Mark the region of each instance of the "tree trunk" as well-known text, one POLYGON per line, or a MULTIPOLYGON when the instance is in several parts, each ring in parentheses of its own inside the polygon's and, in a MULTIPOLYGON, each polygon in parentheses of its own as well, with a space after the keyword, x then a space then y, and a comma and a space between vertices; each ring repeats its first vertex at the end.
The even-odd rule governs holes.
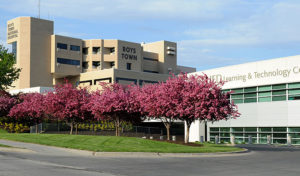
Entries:
POLYGON ((187 124, 186 128, 188 128, 186 130, 185 143, 188 143, 189 141, 189 136, 191 123, 192 122, 186 121, 186 126, 187 124))
POLYGON ((77 122, 75 127, 76 133, 77 136, 78 134, 78 124, 77 122))
POLYGON ((170 140, 170 126, 172 126, 168 123, 165 124, 165 125, 167 132, 167 140, 170 140))
POLYGON ((161 120, 166 128, 167 134, 167 140, 170 140, 170 133, 171 123, 171 119, 169 122, 166 118, 164 122, 163 118, 161 118, 161 120))
POLYGON ((120 126, 120 118, 118 117, 116 117, 115 124, 116 136, 120 136, 119 128, 120 126))
POLYGON ((92 126, 93 130, 93 135, 95 135, 95 124, 93 122, 92 126))
POLYGON ((70 130, 70 135, 74 134, 73 133, 73 129, 74 123, 72 121, 70 124, 71 129, 70 130))
POLYGON ((38 132, 38 123, 37 121, 35 126, 36 130, 35 128, 36 135, 38 132))

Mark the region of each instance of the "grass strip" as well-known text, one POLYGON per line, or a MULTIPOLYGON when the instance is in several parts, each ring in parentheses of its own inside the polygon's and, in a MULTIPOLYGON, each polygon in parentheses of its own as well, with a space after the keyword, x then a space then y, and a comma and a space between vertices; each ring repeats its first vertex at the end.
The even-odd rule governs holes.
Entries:
POLYGON ((187 146, 183 145, 144 139, 140 138, 130 137, 101 136, 74 135, 58 134, 20 134, 4 133, 0 133, 0 139, 10 140, 23 142, 40 144, 45 145, 84 150, 99 152, 148 152, 171 153, 203 153, 222 152, 226 152, 241 151, 242 149, 235 147, 212 144, 205 143, 202 147, 187 146))

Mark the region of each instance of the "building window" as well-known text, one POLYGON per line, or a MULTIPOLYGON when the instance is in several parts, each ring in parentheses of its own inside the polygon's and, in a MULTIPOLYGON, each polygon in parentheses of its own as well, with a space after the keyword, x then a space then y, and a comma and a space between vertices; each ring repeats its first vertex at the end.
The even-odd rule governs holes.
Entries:
POLYGON ((82 65, 83 69, 88 69, 88 62, 82 62, 82 65))
POLYGON ((154 61, 158 61, 158 59, 156 59, 144 57, 143 59, 145 60, 154 61))
POLYGON ((92 48, 93 54, 99 54, 100 52, 100 47, 94 47, 92 48))
POLYGON ((79 66, 80 65, 80 61, 79 60, 75 60, 62 58, 57 58, 57 63, 63 64, 74 65, 79 66))
POLYGON ((266 102, 277 101, 296 100, 300 100, 300 82, 295 82, 297 83, 279 84, 273 85, 269 85, 254 87, 249 87, 223 90, 223 92, 230 91, 232 91, 230 97, 233 102, 237 104, 242 103, 266 102))
POLYGON ((127 63, 127 70, 131 70, 131 63, 127 63))
POLYGON ((158 73, 160 72, 148 70, 143 70, 143 72, 152 73, 158 73))
POLYGON ((70 45, 70 50, 75 51, 80 51, 80 46, 72 45, 70 45))
POLYGON ((67 44, 61 43, 57 43, 57 48, 59 49, 63 49, 67 50, 67 44))
POLYGON ((100 65, 100 61, 92 61, 92 64, 93 68, 98 68, 100 65))
POLYGON ((110 62, 110 66, 113 67, 115 66, 115 62, 110 62))
POLYGON ((114 54, 115 52, 115 48, 114 47, 109 49, 111 54, 114 54))
POLYGON ((84 48, 82 48, 82 53, 85 55, 89 54, 88 53, 88 47, 84 48))
POLYGON ((12 45, 12 53, 14 56, 15 63, 17 63, 17 42, 13 42, 12 45))

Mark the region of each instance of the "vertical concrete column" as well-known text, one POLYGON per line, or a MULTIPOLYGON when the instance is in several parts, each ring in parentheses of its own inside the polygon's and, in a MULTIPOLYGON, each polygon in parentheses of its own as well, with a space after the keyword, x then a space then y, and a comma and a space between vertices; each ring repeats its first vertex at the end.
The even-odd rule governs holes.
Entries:
POLYGON ((252 135, 249 135, 248 138, 248 144, 252 144, 252 135))
POLYGON ((232 135, 231 134, 230 139, 231 144, 235 144, 235 137, 236 136, 232 135))
POLYGON ((101 40, 100 55, 100 69, 103 70, 104 58, 104 41, 102 38, 101 40))
POLYGON ((215 144, 218 144, 219 142, 219 136, 217 134, 215 137, 215 144))
POLYGON ((204 141, 204 136, 200 136, 200 142, 203 143, 204 141))
POLYGON ((292 145, 291 136, 289 134, 287 137, 287 145, 290 146, 292 145))
POLYGON ((267 135, 267 144, 270 145, 271 143, 271 135, 267 135))

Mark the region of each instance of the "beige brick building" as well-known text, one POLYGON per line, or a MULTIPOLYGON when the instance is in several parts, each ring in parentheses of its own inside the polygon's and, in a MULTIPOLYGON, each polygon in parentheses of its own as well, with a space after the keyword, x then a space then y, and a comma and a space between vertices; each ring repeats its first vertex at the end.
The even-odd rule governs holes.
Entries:
POLYGON ((22 69, 19 80, 14 83, 14 89, 22 89, 36 87, 51 87, 56 84, 61 82, 66 78, 72 82, 81 85, 86 85, 91 86, 93 90, 98 87, 100 81, 111 82, 116 82, 124 84, 128 84, 133 83, 141 85, 148 83, 153 83, 166 80, 169 76, 169 71, 177 74, 180 72, 195 72, 196 68, 177 66, 177 47, 176 43, 167 41, 161 41, 150 43, 137 43, 111 39, 96 39, 86 40, 64 36, 54 35, 54 22, 52 21, 29 17, 18 17, 7 22, 7 43, 12 44, 12 50, 16 55, 16 66, 22 69))

